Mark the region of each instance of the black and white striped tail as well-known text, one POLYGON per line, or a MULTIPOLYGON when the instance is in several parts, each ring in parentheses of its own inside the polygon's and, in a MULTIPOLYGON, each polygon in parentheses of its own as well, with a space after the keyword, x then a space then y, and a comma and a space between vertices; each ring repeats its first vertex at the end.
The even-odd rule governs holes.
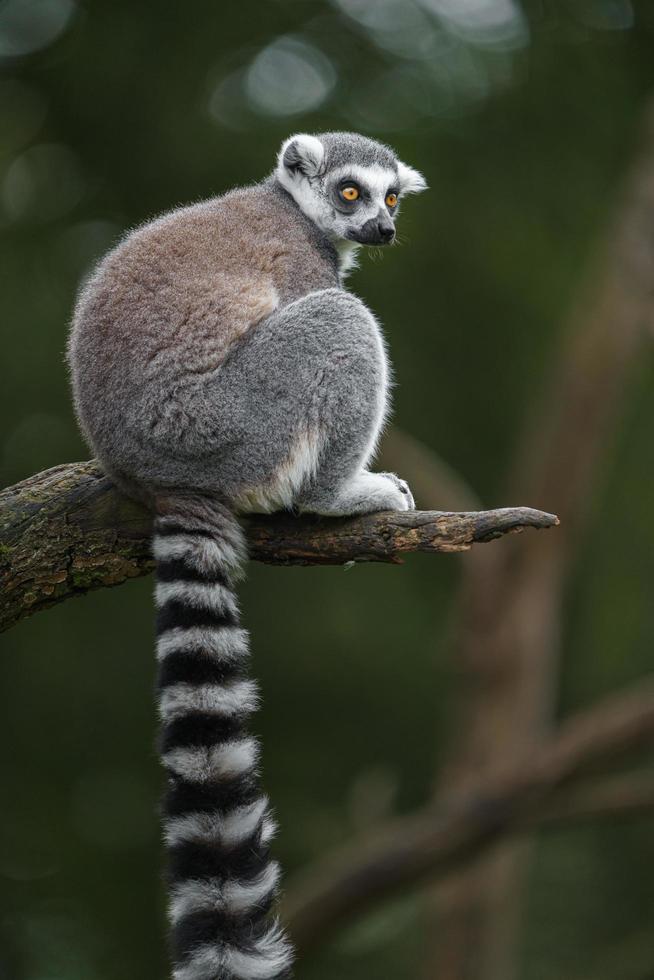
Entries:
POLYGON ((168 849, 171 937, 175 980, 279 980, 290 976, 292 950, 278 925, 269 915, 277 894, 279 867, 269 856, 269 843, 275 829, 266 798, 262 793, 257 768, 259 751, 257 743, 247 732, 247 723, 258 702, 256 686, 248 677, 249 656, 248 635, 241 627, 233 587, 247 555, 242 532, 234 516, 219 504, 196 497, 177 501, 159 501, 154 533, 154 553, 156 560, 157 646, 162 760, 169 779, 164 804, 164 839, 168 849))

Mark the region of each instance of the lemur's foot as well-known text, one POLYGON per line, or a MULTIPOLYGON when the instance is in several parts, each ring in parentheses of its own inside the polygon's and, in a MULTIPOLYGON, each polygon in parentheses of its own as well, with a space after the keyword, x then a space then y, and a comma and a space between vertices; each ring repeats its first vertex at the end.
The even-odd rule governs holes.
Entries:
POLYGON ((414 509, 414 500, 407 483, 392 473, 380 473, 362 472, 348 485, 343 489, 339 495, 341 505, 346 508, 345 512, 350 514, 375 512, 387 510, 404 511, 414 509))
POLYGON ((347 484, 341 488, 335 497, 316 490, 299 504, 299 511, 336 516, 344 516, 392 510, 397 511, 407 511, 415 508, 414 500, 407 483, 392 473, 373 473, 365 471, 358 474, 347 484))
POLYGON ((377 475, 387 478, 392 481, 400 492, 406 499, 406 506, 397 507, 392 509, 403 510, 415 510, 415 502, 411 491, 407 482, 396 475, 395 473, 385 472, 377 475))

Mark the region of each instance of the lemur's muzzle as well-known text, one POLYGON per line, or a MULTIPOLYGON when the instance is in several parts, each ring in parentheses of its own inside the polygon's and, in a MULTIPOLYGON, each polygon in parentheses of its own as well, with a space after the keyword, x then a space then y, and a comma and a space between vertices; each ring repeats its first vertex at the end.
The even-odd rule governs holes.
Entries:
POLYGON ((395 236, 395 228, 391 220, 386 215, 368 219, 357 232, 352 235, 353 239, 361 244, 368 245, 381 245, 390 244, 393 240, 395 236))

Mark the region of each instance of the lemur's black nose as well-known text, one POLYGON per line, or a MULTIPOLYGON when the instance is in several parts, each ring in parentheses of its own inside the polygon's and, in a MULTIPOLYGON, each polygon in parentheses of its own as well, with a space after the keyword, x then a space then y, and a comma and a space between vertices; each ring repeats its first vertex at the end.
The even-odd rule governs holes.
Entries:
POLYGON ((388 217, 383 216, 378 218, 369 218, 352 238, 361 244, 372 245, 382 245, 389 244, 393 239, 395 235, 395 229, 393 224, 388 217))

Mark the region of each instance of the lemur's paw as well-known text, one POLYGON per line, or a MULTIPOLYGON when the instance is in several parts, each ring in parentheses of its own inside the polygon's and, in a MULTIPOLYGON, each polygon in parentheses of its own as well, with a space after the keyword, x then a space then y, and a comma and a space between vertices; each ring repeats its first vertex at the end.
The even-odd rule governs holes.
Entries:
POLYGON ((343 486, 337 496, 320 493, 306 496, 298 502, 298 511, 336 516, 346 516, 387 511, 406 511, 414 509, 414 500, 407 483, 391 473, 374 473, 366 471, 358 474, 348 483, 343 486))
POLYGON ((415 502, 411 491, 407 482, 400 478, 395 473, 385 472, 379 475, 393 482, 394 486, 401 496, 397 498, 399 505, 391 508, 402 511, 415 510, 415 502))

